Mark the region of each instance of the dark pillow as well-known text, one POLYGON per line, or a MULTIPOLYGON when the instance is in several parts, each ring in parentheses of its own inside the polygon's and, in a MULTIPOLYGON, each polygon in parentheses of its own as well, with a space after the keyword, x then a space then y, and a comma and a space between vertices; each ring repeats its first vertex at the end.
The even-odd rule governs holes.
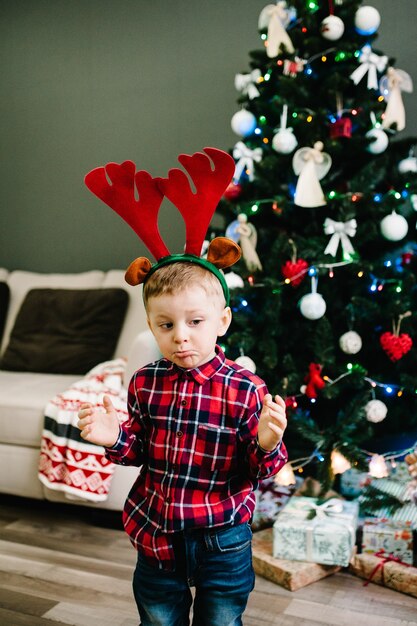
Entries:
POLYGON ((0 344, 2 337, 4 328, 8 309, 10 292, 9 289, 8 284, 4 282, 0 282, 0 344))
POLYGON ((106 289, 33 289, 28 292, 17 315, 7 348, 0 362, 0 369, 6 370, 64 374, 84 374, 97 364, 112 358, 125 316, 128 302, 128 294, 124 289, 110 288, 106 289))

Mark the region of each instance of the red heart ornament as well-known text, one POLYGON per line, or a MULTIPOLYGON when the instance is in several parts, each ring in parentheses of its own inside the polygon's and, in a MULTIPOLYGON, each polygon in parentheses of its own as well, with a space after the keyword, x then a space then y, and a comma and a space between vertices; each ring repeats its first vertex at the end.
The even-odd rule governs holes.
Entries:
POLYGON ((407 334, 403 333, 397 336, 390 332, 384 332, 380 337, 380 342, 381 346, 388 356, 393 362, 397 361, 403 357, 411 348, 413 344, 411 337, 407 334))
POLYGON ((297 287, 302 281, 305 277, 308 264, 305 260, 301 258, 294 262, 288 260, 281 268, 282 273, 285 278, 291 280, 292 287, 297 287), (292 278, 297 275, 297 278, 292 278))

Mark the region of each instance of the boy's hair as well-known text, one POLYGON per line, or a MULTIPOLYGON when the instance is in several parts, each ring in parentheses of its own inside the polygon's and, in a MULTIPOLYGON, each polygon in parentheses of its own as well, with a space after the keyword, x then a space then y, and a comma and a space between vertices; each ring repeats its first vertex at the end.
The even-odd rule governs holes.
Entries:
POLYGON ((150 298, 159 296, 165 294, 174 294, 181 291, 190 286, 198 285, 203 288, 206 293, 218 298, 223 308, 227 305, 221 283, 215 275, 203 267, 195 263, 184 261, 178 261, 158 268, 146 281, 143 287, 143 300, 146 309, 150 298))

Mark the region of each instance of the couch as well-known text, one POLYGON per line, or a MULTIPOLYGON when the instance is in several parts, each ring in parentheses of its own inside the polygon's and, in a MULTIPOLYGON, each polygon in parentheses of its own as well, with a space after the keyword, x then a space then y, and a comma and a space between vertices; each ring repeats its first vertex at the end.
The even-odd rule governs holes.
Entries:
MULTIPOLYGON (((46 488, 38 478, 38 467, 45 406, 55 395, 63 392, 72 384, 83 377, 82 369, 94 365, 94 360, 103 358, 102 347, 109 351, 107 358, 124 357, 127 361, 123 382, 126 387, 134 370, 160 356, 155 342, 147 327, 140 287, 131 287, 125 283, 123 270, 92 271, 70 274, 44 274, 20 270, 10 271, 0 267, 0 493, 52 501, 71 502, 64 493, 46 488), (84 335, 84 349, 94 345, 84 359, 73 363, 69 357, 54 369, 53 359, 49 357, 49 349, 54 346, 50 336, 48 346, 36 333, 39 320, 52 319, 46 326, 55 326, 62 335, 66 333, 67 316, 76 305, 81 313, 75 315, 74 344, 84 335), (89 294, 94 302, 106 299, 108 294, 116 298, 114 307, 104 311, 103 318, 111 330, 104 330, 107 336, 112 334, 112 320, 117 318, 116 331, 109 344, 89 328, 95 309, 87 310, 77 304, 64 303, 62 310, 54 306, 56 295, 80 298, 80 290, 84 299, 89 294), (40 345, 26 345, 22 330, 31 333, 40 345)), ((127 494, 138 472, 138 468, 116 466, 107 499, 99 504, 75 499, 75 503, 117 511, 122 509, 127 494)))

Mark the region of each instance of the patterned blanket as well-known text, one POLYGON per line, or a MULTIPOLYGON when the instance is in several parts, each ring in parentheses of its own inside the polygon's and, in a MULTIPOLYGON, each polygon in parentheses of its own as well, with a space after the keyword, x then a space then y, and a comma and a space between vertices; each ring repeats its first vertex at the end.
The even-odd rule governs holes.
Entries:
POLYGON ((99 364, 87 373, 84 378, 74 383, 64 392, 54 397, 46 406, 39 464, 39 478, 46 487, 64 492, 68 499, 80 499, 97 502, 103 501, 107 498, 114 469, 114 465, 104 457, 104 448, 84 441, 80 436, 80 432, 76 425, 78 420, 78 411, 81 404, 85 402, 102 407, 103 394, 109 395, 122 421, 127 420, 127 392, 122 383, 126 363, 125 359, 116 359, 99 364))

